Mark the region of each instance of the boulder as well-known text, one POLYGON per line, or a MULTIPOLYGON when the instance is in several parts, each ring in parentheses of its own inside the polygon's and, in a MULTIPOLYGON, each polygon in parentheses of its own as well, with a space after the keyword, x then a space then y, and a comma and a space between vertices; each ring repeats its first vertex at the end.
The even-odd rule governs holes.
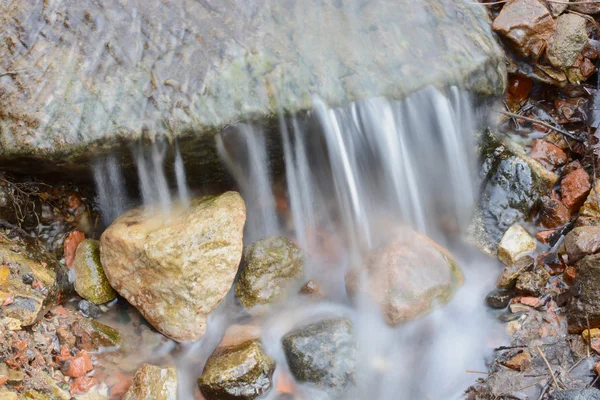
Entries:
POLYGON ((536 244, 534 239, 521 225, 515 224, 506 231, 501 240, 498 247, 498 257, 504 264, 509 265, 513 264, 520 258, 536 249, 536 244))
POLYGON ((198 384, 206 400, 251 400, 264 395, 269 392, 272 386, 272 376, 275 369, 275 362, 267 356, 258 340, 251 340, 236 345, 218 348, 207 361, 203 371, 203 375, 198 379, 198 384))
POLYGON ((145 364, 139 368, 135 375, 131 386, 124 396, 123 400, 177 400, 177 373, 175 367, 160 367, 148 364, 145 364))
POLYGON ((86 239, 80 243, 77 249, 74 261, 73 268, 75 276, 75 291, 83 298, 90 301, 95 304, 101 304, 106 303, 115 299, 117 295, 110 285, 102 267, 100 260, 99 242, 92 239, 86 239))
POLYGON ((572 263, 576 262, 585 256, 597 253, 600 249, 600 226, 586 226, 582 227, 578 227, 570 231, 566 236, 564 242, 566 251, 569 258, 569 262, 572 263))
POLYGON ((134 209, 122 215, 109 226, 100 238, 101 263, 112 287, 140 311, 150 324, 167 336, 179 342, 196 341, 205 334, 207 317, 223 299, 231 287, 238 269, 243 247, 242 238, 245 219, 245 204, 237 192, 227 192, 218 196, 210 196, 194 199, 188 208, 175 210, 169 215, 147 209, 134 209))
POLYGON ((268 237, 245 247, 242 259, 241 272, 235 287, 235 293, 242 306, 248 310, 256 306, 266 305, 282 298, 287 288, 293 283, 303 276, 304 268, 303 264, 304 260, 302 251, 289 239, 282 237, 268 237))
POLYGON ((19 321, 20 325, 25 327, 31 325, 44 315, 51 308, 72 292, 72 287, 69 282, 66 268, 62 265, 51 255, 46 252, 39 246, 24 241, 18 238, 11 239, 3 234, 0 234, 0 299, 4 316, 19 321))
POLYGON ((355 298, 359 295, 365 295, 380 306, 383 316, 388 324, 393 325, 416 318, 430 311, 433 305, 437 303, 445 304, 450 300, 454 292, 463 282, 462 272, 448 252, 426 237, 406 228, 405 230, 394 234, 389 242, 370 252, 367 256, 362 269, 356 268, 350 270, 346 276, 346 288, 350 297, 355 298), (365 282, 360 281, 364 278, 365 282))
MULTIPOLYGON (((503 94, 505 84, 504 57, 491 32, 485 7, 459 0, 386 0, 370 4, 367 11, 352 2, 309 0, 288 2, 220 0, 147 1, 143 0, 64 0, 51 7, 41 7, 38 0, 21 0, 5 5, 0 16, 3 33, 0 47, 0 159, 33 158, 59 162, 71 168, 87 169, 89 156, 116 149, 122 163, 128 150, 121 142, 135 142, 144 135, 178 137, 187 167, 219 165, 213 136, 224 127, 255 116, 276 125, 279 109, 292 113, 310 110, 314 93, 334 107, 359 99, 380 96, 398 98, 432 85, 442 87, 458 84, 481 94, 503 94)), ((11 168, 39 168, 40 163, 12 163, 11 168)))
POLYGON ((345 319, 332 319, 318 322, 299 328, 285 335, 282 340, 285 355, 291 374, 300 382, 306 382, 332 393, 342 394, 353 384, 356 367, 356 346, 353 336, 352 322, 345 319))
POLYGON ((559 16, 556 21, 556 30, 548 46, 547 55, 550 62, 553 66, 561 70, 565 70, 573 65, 588 41, 588 39, 586 27, 587 23, 586 19, 578 15, 569 13, 559 16))
POLYGON ((537 60, 541 55, 545 48, 548 41, 554 33, 555 29, 555 22, 547 8, 539 0, 514 0, 505 4, 500 13, 493 22, 492 28, 507 41, 516 52, 525 57, 531 57, 537 60))
POLYGON ((576 264, 577 274, 577 281, 580 286, 578 295, 570 298, 569 302, 567 315, 570 333, 578 333, 588 328, 588 320, 590 328, 600 328, 600 298, 597 293, 600 291, 600 254, 595 254, 584 257, 576 264))

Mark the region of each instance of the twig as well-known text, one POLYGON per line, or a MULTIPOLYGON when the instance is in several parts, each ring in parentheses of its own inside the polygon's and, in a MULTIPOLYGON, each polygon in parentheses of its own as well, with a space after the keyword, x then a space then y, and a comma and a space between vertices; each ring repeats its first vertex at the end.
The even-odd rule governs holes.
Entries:
POLYGON ((590 352, 592 338, 591 335, 591 331, 590 329, 589 318, 587 314, 586 315, 587 330, 588 336, 587 351, 587 355, 588 359, 590 356, 591 350, 590 352))
POLYGON ((506 3, 509 0, 501 0, 499 1, 486 3, 482 2, 474 2, 470 4, 478 4, 488 6, 500 4, 506 3))
POLYGON ((464 372, 469 373, 475 374, 479 374, 490 375, 488 374, 490 373, 481 371, 473 370, 467 370, 464 372))
POLYGON ((553 370, 552 369, 550 364, 539 346, 536 346, 537 349, 539 353, 543 359, 549 371, 555 385, 557 389, 560 389, 560 386, 559 386, 557 381, 553 370))
POLYGON ((493 351, 500 351, 513 349, 520 348, 524 348, 528 346, 522 345, 518 345, 516 346, 501 346, 494 349, 493 351))
POLYGON ((586 141, 560 128, 551 125, 545 122, 540 120, 519 115, 514 113, 503 111, 498 111, 499 113, 507 115, 516 118, 522 119, 529 122, 536 123, 545 127, 553 130, 578 142, 583 143, 586 141))

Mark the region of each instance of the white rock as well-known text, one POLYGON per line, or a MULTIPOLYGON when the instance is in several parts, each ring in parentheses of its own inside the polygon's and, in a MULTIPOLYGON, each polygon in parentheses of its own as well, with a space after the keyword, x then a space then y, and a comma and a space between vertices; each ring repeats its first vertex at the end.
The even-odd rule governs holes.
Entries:
POLYGON ((521 257, 536 249, 536 244, 534 239, 521 225, 515 224, 505 232, 499 244, 497 256, 504 264, 509 265, 513 264, 521 257))

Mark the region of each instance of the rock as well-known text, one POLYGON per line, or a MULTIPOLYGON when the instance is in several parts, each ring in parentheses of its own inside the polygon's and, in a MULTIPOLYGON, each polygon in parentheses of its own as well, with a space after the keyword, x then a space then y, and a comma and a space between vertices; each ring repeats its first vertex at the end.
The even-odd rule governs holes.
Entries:
POLYGON ((120 332, 116 329, 92 319, 83 318, 72 324, 72 332, 76 337, 76 343, 78 348, 89 351, 94 351, 103 350, 101 351, 113 350, 119 347, 121 343, 121 339, 120 332))
POLYGON ((242 270, 235 287, 235 294, 244 308, 248 310, 256 306, 266 305, 281 299, 290 285, 303 276, 304 268, 303 264, 304 260, 302 252, 291 240, 283 237, 269 237, 251 244, 244 249, 241 266, 242 270))
POLYGON ((391 325, 396 325, 404 321, 410 320, 429 312, 433 304, 444 304, 448 302, 456 289, 463 283, 462 271, 447 252, 428 238, 406 228, 399 232, 390 234, 390 241, 369 253, 364 262, 364 269, 353 268, 346 274, 346 288, 350 298, 356 298, 360 293, 367 296, 380 307, 386 322, 391 325), (364 272, 365 282, 360 282, 364 272))
POLYGON ((91 318, 98 318, 102 313, 102 312, 101 308, 94 304, 86 300, 81 300, 78 304, 78 308, 82 313, 85 316, 91 318))
POLYGON ((562 226, 569 222, 571 216, 569 211, 565 205, 559 200, 544 196, 541 201, 540 220, 541 224, 546 228, 557 228, 562 226))
POLYGON ((516 224, 507 230, 501 240, 498 247, 498 257, 504 264, 509 265, 514 264, 516 261, 527 253, 535 250, 536 246, 535 241, 521 225, 516 224))
POLYGON ((76 356, 64 356, 60 363, 60 367, 62 372, 67 376, 74 378, 85 376, 87 372, 91 371, 93 367, 91 360, 88 354, 85 350, 81 350, 76 356))
POLYGON ((571 264, 576 262, 585 256, 597 253, 600 249, 600 226, 585 226, 575 228, 566 235, 564 240, 565 248, 571 264))
POLYGON ((75 229, 69 233, 66 237, 64 241, 64 257, 67 268, 71 268, 74 262, 76 254, 76 250, 81 242, 85 239, 85 234, 82 232, 75 229))
POLYGON ((561 187, 562 201, 571 213, 577 212, 584 202, 590 191, 591 187, 590 177, 584 169, 576 169, 565 176, 561 183, 561 187))
POLYGON ((356 366, 355 354, 356 350, 353 334, 352 323, 345 319, 333 319, 318 322, 300 328, 285 335, 282 340, 285 356, 292 375, 300 382, 307 382, 333 393, 344 393, 354 381, 356 366))
POLYGON ((492 308, 497 309, 503 309, 507 307, 511 300, 514 295, 514 291, 507 290, 495 289, 487 295, 485 300, 487 305, 492 308))
MULTIPOLYGON (((154 136, 178 137, 188 171, 203 165, 220 169, 213 134, 254 114, 276 125, 279 108, 290 115, 312 109, 311 95, 318 94, 327 105, 336 106, 375 96, 401 97, 426 87, 459 85, 476 92, 502 94, 505 86, 504 54, 492 36, 485 8, 464 1, 406 0, 370 4, 368 14, 351 4, 313 0, 283 4, 260 0, 248 2, 234 0, 187 2, 131 0, 85 1, 58 4, 52 8, 40 8, 38 0, 25 0, 6 5, 0 17, 4 32, 0 47, 1 95, 0 100, 1 150, 2 159, 31 158, 56 161, 87 171, 89 156, 114 148, 126 163, 129 152, 122 140, 134 143, 148 131, 154 136), (414 49, 437 49, 423 52, 415 57, 414 49), (139 107, 152 98, 153 107, 139 107), (131 27, 135 27, 136 41, 131 39, 131 27)), ((22 162, 12 168, 41 169, 48 164, 22 162)))
POLYGON ((196 341, 202 337, 206 330, 206 319, 222 300, 232 286, 242 254, 242 237, 245 220, 245 204, 237 192, 228 192, 218 196, 209 196, 192 200, 189 209, 175 211, 167 218, 159 214, 149 214, 149 210, 135 209, 123 214, 103 233, 100 240, 101 262, 111 286, 140 311, 150 324, 170 338, 180 342, 196 341))
POLYGON ((557 146, 542 139, 535 139, 532 143, 531 157, 539 162, 545 167, 551 170, 563 165, 567 162, 568 158, 565 152, 557 146))
POLYGON ((106 303, 115 299, 117 295, 110 285, 100 262, 99 242, 91 239, 86 239, 80 243, 77 249, 73 265, 75 276, 75 290, 79 295, 95 304, 101 304, 106 303))
POLYGON ((548 3, 549 8, 551 13, 553 17, 556 17, 563 13, 568 7, 568 5, 565 1, 565 3, 548 3))
POLYGON ((500 13, 493 22, 492 29, 508 41, 513 49, 522 56, 533 58, 537 60, 541 55, 548 41, 554 33, 555 29, 555 22, 547 8, 537 0, 515 0, 505 4, 500 13))
POLYGON ((559 391, 555 391, 550 395, 549 400, 600 400, 600 390, 593 388, 587 389, 572 389, 559 391))
POLYGON ((584 48, 588 41, 586 28, 587 20, 581 16, 569 13, 559 16, 556 21, 556 30, 548 46, 547 53, 548 58, 551 64, 558 69, 565 70, 574 64, 579 54, 584 48))
POLYGON ((516 289, 518 293, 531 296, 540 296, 544 294, 544 287, 548 282, 550 278, 550 274, 542 268, 537 268, 533 271, 528 271, 521 274, 518 278, 516 282, 516 289))
POLYGON ((536 234, 536 239, 542 243, 547 244, 548 244, 555 241, 554 240, 558 231, 556 229, 552 230, 548 230, 540 231, 536 234))
POLYGON ((533 81, 530 79, 522 76, 516 75, 511 75, 509 77, 507 90, 505 94, 505 100, 511 111, 518 112, 520 109, 526 102, 533 85, 533 81))
POLYGON ((595 14, 600 13, 600 0, 589 0, 589 2, 576 2, 577 4, 569 5, 569 9, 578 12, 586 14, 595 14))
POLYGON ((497 287, 500 289, 510 289, 514 287, 517 279, 519 275, 528 270, 532 269, 534 265, 534 259, 529 256, 525 256, 516 261, 515 263, 505 267, 502 273, 499 277, 497 283, 497 287))
POLYGON ((275 367, 275 362, 266 355, 259 341, 251 340, 234 346, 218 348, 209 358, 203 370, 203 374, 198 380, 198 384, 206 400, 230 399, 249 400, 262 396, 269 392, 272 386, 272 377, 275 367))
POLYGON ((579 216, 576 222, 577 226, 600 225, 600 209, 598 205, 598 197, 597 193, 599 193, 598 189, 600 188, 600 180, 597 180, 594 189, 591 190, 583 205, 579 211, 579 216))
POLYGON ((160 367, 148 364, 145 364, 139 368, 135 375, 131 386, 123 398, 123 400, 177 400, 177 373, 175 367, 160 367))
POLYGON ((528 156, 520 146, 506 139, 501 141, 494 136, 491 132, 487 131, 480 137, 479 153, 482 159, 482 164, 480 175, 482 182, 481 197, 472 223, 470 227, 470 235, 482 251, 492 256, 496 256, 499 243, 505 232, 513 225, 524 219, 528 220, 534 217, 535 206, 552 188, 558 179, 557 175, 543 167, 540 163, 528 156))
POLYGON ((512 358, 505 362, 505 365, 509 368, 519 371, 524 371, 531 366, 531 356, 528 351, 524 351, 519 353, 512 358))
POLYGON ((314 280, 310 280, 300 289, 300 293, 316 297, 320 297, 324 296, 323 290, 322 290, 321 286, 318 281, 314 280))
POLYGON ((71 293, 72 288, 68 281, 67 271, 55 258, 36 245, 26 243, 19 238, 11 239, 4 235, 0 234, 0 265, 5 273, 10 273, 4 278, 4 282, 0 287, 0 292, 9 294, 10 300, 4 300, 3 312, 5 317, 17 320, 22 327, 29 326, 44 315, 49 309, 60 302, 63 297, 71 293), (33 276, 34 280, 31 284, 27 284, 24 276, 33 276))
POLYGON ((577 275, 577 271, 575 267, 571 266, 567 266, 563 274, 563 278, 565 282, 566 283, 571 286, 575 283, 577 275))
POLYGON ((600 328, 600 297, 597 295, 600 290, 600 254, 586 256, 576 264, 577 276, 577 281, 580 286, 578 296, 572 296, 569 300, 567 311, 567 315, 570 333, 578 333, 588 328, 587 320, 589 319, 589 328, 600 328))

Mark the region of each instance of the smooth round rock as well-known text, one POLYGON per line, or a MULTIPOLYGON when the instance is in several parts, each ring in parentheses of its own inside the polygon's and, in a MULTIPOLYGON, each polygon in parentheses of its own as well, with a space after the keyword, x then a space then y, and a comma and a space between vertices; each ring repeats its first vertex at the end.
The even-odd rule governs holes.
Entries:
POLYGON ((105 274, 100 261, 100 257, 99 242, 92 239, 86 239, 80 243, 77 249, 74 262, 72 267, 75 274, 75 290, 81 297, 95 304, 103 304, 114 300, 118 295, 111 286, 105 274))

